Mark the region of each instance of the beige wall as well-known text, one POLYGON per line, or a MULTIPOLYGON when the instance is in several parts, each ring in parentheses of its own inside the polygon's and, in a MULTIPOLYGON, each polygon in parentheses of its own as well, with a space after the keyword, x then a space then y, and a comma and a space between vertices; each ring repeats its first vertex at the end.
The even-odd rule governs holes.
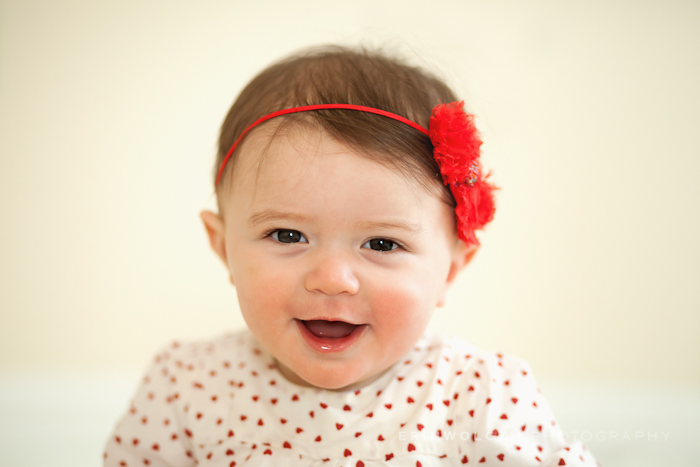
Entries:
POLYGON ((476 114, 485 139, 484 160, 500 187, 496 220, 482 237, 483 249, 449 296, 448 308, 437 311, 432 327, 458 334, 485 348, 509 352, 527 359, 540 379, 659 382, 700 387, 700 47, 700 5, 696 2, 495 2, 491 1, 393 2, 359 1, 154 2, 18 1, 0 2, 0 372, 30 369, 140 371, 155 350, 170 340, 210 336, 243 325, 226 273, 209 250, 197 211, 213 205, 210 174, 218 128, 235 95, 259 69, 298 47, 325 42, 388 44, 425 66, 441 70, 476 114))

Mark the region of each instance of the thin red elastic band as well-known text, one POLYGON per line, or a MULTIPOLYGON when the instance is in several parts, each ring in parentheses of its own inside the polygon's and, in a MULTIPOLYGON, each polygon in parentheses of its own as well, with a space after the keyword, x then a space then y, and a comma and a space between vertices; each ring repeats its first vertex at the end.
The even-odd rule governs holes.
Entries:
POLYGON ((408 125, 417 130, 429 136, 429 131, 416 123, 401 116, 393 113, 370 107, 347 104, 321 104, 315 105, 303 106, 280 110, 269 114, 258 119, 243 131, 229 150, 219 169, 215 184, 218 185, 225 167, 235 149, 247 133, 254 127, 263 122, 275 117, 287 114, 306 111, 328 109, 342 109, 362 111, 379 115, 394 119, 408 125))

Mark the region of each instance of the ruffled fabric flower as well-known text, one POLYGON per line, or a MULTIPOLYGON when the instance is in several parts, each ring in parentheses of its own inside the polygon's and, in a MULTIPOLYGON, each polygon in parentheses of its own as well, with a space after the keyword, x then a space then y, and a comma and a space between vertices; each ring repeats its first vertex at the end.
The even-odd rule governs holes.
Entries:
POLYGON ((468 245, 480 245, 474 231, 481 229, 494 218, 495 208, 493 192, 498 188, 486 181, 490 174, 483 176, 480 161, 480 148, 482 142, 474 123, 474 116, 465 112, 463 100, 450 103, 440 104, 434 107, 430 118, 429 135, 434 148, 434 156, 439 166, 445 184, 449 185, 457 204, 455 211, 457 219, 458 237, 468 245))

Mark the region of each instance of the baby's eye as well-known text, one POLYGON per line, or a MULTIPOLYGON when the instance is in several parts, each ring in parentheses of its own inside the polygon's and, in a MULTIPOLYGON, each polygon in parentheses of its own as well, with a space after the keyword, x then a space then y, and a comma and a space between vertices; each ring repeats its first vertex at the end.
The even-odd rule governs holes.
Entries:
POLYGON ((278 229, 271 233, 271 237, 276 240, 282 243, 296 243, 300 242, 304 243, 308 243, 308 241, 299 231, 286 229, 278 229))
POLYGON ((368 247, 374 250, 383 252, 393 250, 399 248, 399 245, 395 242, 387 239, 377 238, 368 241, 368 242, 361 246, 365 247, 369 245, 368 247))

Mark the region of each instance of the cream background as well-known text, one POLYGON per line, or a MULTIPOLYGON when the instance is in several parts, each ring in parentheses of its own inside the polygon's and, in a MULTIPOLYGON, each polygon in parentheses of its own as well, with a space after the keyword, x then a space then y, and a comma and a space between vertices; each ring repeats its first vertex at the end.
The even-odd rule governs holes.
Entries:
POLYGON ((196 339, 244 326, 224 268, 210 251, 197 212, 213 206, 211 173, 218 127, 239 90, 264 66, 299 47, 328 42, 382 44, 443 75, 477 116, 485 141, 483 158, 499 186, 497 218, 482 236, 483 249, 449 294, 447 307, 437 311, 431 326, 463 337, 484 348, 511 353, 528 360, 565 429, 671 432, 667 441, 633 442, 592 441, 586 443, 604 465, 642 465, 676 455, 673 465, 695 465, 688 449, 699 433, 693 422, 700 413, 700 90, 700 3, 687 1, 656 2, 354 1, 160 2, 26 1, 0 1, 0 439, 1 465, 98 465, 102 445, 154 351, 173 339, 196 339), (50 457, 36 450, 24 457, 37 438, 55 447, 50 457))

